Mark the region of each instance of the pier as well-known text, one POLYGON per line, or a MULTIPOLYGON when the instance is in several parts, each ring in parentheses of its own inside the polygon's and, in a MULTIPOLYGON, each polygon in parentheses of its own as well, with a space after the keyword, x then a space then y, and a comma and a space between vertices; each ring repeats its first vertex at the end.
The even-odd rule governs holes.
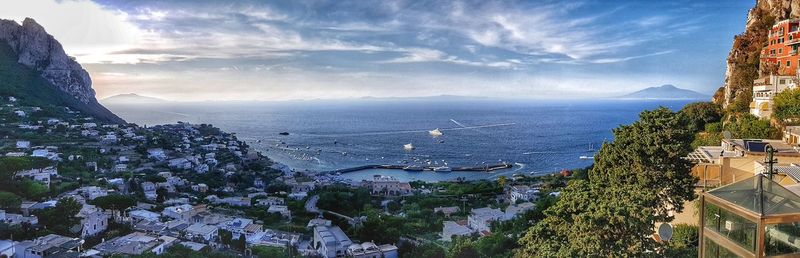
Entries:
MULTIPOLYGON (((496 164, 480 166, 473 166, 451 167, 451 171, 443 172, 441 173, 454 172, 491 172, 497 170, 512 168, 513 166, 512 164, 504 163, 499 163, 501 164, 496 164)), ((383 165, 376 164, 372 165, 367 165, 355 167, 339 169, 323 172, 329 174, 336 174, 341 173, 341 174, 353 172, 370 169, 382 169, 399 170, 403 170, 409 165, 383 165)), ((414 172, 433 171, 435 166, 421 166, 422 171, 414 170, 405 170, 410 172, 414 172)))

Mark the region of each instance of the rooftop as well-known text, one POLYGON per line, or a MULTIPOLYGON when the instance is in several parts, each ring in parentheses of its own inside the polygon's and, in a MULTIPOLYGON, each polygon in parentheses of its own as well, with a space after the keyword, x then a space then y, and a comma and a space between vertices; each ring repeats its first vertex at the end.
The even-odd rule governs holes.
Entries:
POLYGON ((762 216, 793 213, 800 213, 800 197, 791 191, 761 174, 757 174, 756 176, 709 191, 708 194, 762 216))

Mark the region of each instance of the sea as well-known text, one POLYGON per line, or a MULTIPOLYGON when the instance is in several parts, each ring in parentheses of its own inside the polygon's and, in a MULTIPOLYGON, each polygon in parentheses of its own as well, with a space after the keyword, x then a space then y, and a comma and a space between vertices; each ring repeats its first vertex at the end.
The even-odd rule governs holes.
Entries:
POLYGON ((226 131, 235 133, 239 139, 245 141, 254 149, 295 171, 317 173, 368 165, 409 165, 457 167, 499 164, 513 164, 512 168, 488 172, 409 172, 401 170, 371 169, 340 174, 342 178, 358 181, 378 175, 390 175, 405 181, 419 180, 432 181, 493 179, 516 174, 537 175, 590 166, 593 162, 592 157, 604 142, 613 141, 612 130, 618 126, 634 122, 641 111, 664 107, 677 111, 691 100, 573 100, 553 101, 531 100, 456 100, 428 99, 402 100, 366 100, 255 102, 210 102, 188 103, 171 102, 160 104, 105 104, 108 108, 129 122, 149 126, 160 124, 182 122, 212 124, 226 131), (439 129, 440 135, 433 135, 430 131, 439 129))

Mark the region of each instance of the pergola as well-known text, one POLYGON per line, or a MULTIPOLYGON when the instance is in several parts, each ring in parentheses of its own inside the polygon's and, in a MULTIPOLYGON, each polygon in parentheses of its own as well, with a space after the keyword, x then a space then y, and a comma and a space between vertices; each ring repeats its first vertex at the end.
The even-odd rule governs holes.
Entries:
POLYGON ((800 257, 800 197, 761 173, 753 177, 706 192, 701 195, 700 220, 701 222, 699 257, 800 257))

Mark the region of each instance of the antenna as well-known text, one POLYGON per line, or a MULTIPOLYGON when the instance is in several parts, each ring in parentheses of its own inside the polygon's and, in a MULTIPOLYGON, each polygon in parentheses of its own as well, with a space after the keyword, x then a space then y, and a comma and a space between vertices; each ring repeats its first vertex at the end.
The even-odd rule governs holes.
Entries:
POLYGON ((672 238, 674 230, 672 225, 668 223, 663 223, 659 226, 658 231, 658 235, 661 240, 665 242, 667 242, 672 238))

